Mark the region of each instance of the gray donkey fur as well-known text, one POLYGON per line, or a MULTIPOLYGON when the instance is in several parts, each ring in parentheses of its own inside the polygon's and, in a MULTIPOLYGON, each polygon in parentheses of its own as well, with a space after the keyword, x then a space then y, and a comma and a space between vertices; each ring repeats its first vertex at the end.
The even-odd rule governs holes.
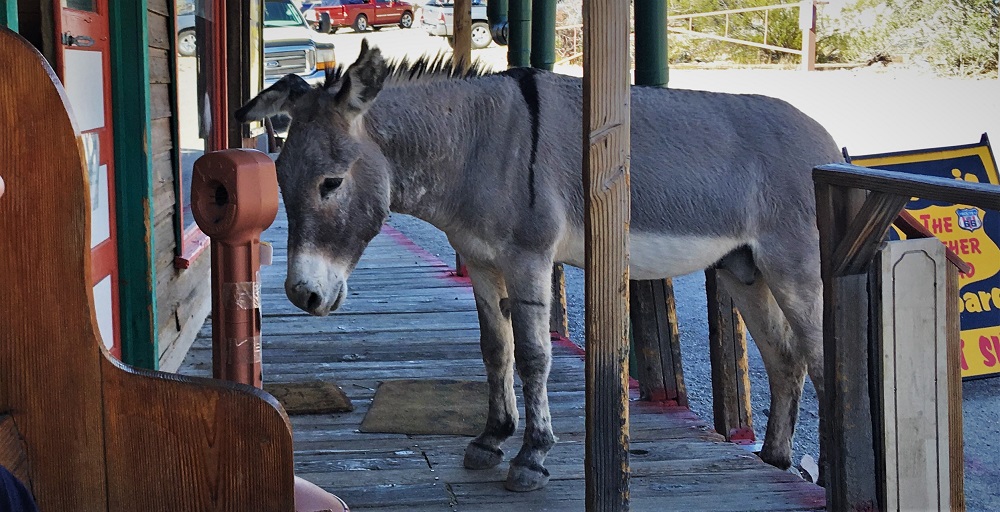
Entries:
MULTIPOLYGON (((491 468, 503 462, 502 443, 514 433, 519 419, 513 385, 515 364, 523 382, 526 426, 521 451, 512 459, 506 485, 510 490, 527 491, 543 487, 550 478, 543 461, 554 444, 546 388, 551 359, 548 322, 552 263, 584 265, 584 206, 582 180, 582 81, 577 78, 522 68, 489 75, 477 69, 457 77, 445 59, 390 65, 365 42, 358 60, 344 72, 336 71, 322 87, 312 88, 292 74, 265 90, 236 113, 240 122, 286 111, 293 120, 276 166, 289 223, 287 295, 294 304, 313 315, 325 315, 339 306, 348 292, 346 281, 365 248, 392 211, 417 216, 442 230, 468 263, 479 314, 482 350, 490 391, 488 420, 484 432, 468 444, 464 464, 469 469, 491 468)), ((814 165, 843 161, 837 145, 820 125, 785 102, 763 96, 633 87, 631 97, 631 279, 669 278, 717 265, 723 285, 733 295, 763 356, 771 389, 771 409, 761 459, 782 469, 791 465, 791 442, 806 372, 823 400, 822 301, 814 198, 810 172, 814 165)))

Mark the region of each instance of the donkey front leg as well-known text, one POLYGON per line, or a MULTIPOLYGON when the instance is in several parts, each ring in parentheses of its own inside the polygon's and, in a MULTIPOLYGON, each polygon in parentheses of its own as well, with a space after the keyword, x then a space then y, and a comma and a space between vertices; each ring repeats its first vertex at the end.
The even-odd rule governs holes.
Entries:
POLYGON ((505 273, 509 291, 516 366, 522 381, 525 410, 525 429, 522 448, 516 457, 512 460, 505 486, 511 491, 530 491, 544 487, 549 479, 549 473, 543 465, 548 452, 557 442, 552 430, 547 393, 547 381, 551 364, 551 342, 549 328, 552 259, 533 255, 511 259, 517 267, 507 269, 505 273))
POLYGON ((484 269, 470 262, 466 265, 473 285, 481 332, 481 350, 486 370, 489 390, 489 401, 487 422, 483 433, 469 443, 465 451, 464 466, 469 469, 487 469, 499 465, 503 460, 504 454, 500 447, 516 430, 518 419, 513 379, 514 351, 513 333, 511 327, 509 301, 503 279, 497 271, 484 269))

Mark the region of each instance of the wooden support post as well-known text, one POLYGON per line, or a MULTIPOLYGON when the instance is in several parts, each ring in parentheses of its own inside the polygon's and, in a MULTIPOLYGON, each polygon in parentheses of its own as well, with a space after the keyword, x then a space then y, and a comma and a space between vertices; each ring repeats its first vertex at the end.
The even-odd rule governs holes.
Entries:
POLYGON ((802 58, 801 69, 805 71, 811 71, 815 70, 816 58, 816 7, 815 0, 801 0, 800 5, 800 16, 799 23, 802 34, 802 58))
POLYGON ((729 441, 751 444, 755 439, 752 421, 752 410, 747 351, 747 339, 745 325, 730 296, 718 283, 717 270, 709 269, 705 271, 708 314, 709 340, 713 396, 714 428, 729 441))
POLYGON ((553 266, 552 281, 552 296, 550 320, 550 332, 555 335, 567 338, 569 335, 566 291, 565 274, 563 264, 557 264, 553 266))
MULTIPOLYGON (((471 0, 455 0, 453 10, 453 35, 454 39, 453 52, 453 69, 466 71, 471 65, 471 0)), ((468 277, 468 272, 461 255, 456 250, 455 257, 455 263, 456 275, 462 277, 468 277)))
POLYGON ((471 0, 455 0, 453 9, 454 65, 456 69, 464 70, 468 69, 471 64, 471 0))
POLYGON ((669 401, 681 406, 688 405, 681 364, 680 341, 676 310, 671 279, 658 280, 631 281, 629 285, 630 293, 630 311, 637 368, 636 372, 640 390, 640 398, 649 401, 669 401))
POLYGON ((960 315, 958 305, 954 299, 959 296, 960 284, 959 275, 960 269, 953 264, 948 264, 947 271, 946 321, 947 325, 948 409, 950 469, 950 510, 961 512, 965 510, 964 487, 964 430, 962 406, 963 402, 962 389, 961 362, 962 357, 960 315))
POLYGON ((825 454, 826 468, 824 475, 828 510, 873 510, 878 507, 875 456, 873 444, 872 402, 869 390, 869 302, 867 274, 837 276, 832 272, 838 263, 831 258, 865 199, 864 191, 817 183, 816 187, 817 221, 820 235, 821 263, 824 291, 824 373, 825 403, 821 403, 821 454, 825 454))
POLYGON ((628 241, 630 209, 629 162, 630 140, 630 109, 629 3, 616 0, 593 0, 584 3, 583 156, 583 176, 585 211, 586 333, 588 345, 586 353, 586 511, 623 511, 629 508, 628 369, 628 241))

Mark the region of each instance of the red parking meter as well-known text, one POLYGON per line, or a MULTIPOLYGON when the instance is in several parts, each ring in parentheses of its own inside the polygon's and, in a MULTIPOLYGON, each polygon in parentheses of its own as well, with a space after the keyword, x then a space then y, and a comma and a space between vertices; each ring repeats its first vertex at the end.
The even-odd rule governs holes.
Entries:
POLYGON ((191 187, 191 208, 198 226, 211 240, 212 321, 213 337, 213 377, 262 387, 261 363, 260 258, 260 235, 275 219, 278 207, 278 188, 274 163, 266 154, 254 150, 231 149, 204 154, 195 161, 191 187))

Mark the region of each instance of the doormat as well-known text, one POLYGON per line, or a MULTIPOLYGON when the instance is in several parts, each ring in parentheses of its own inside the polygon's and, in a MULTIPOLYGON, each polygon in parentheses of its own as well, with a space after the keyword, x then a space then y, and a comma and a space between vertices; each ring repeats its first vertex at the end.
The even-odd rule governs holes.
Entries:
POLYGON ((288 415, 307 414, 319 414, 343 412, 348 412, 354 409, 353 405, 342 389, 333 383, 321 381, 306 381, 304 382, 265 382, 264 390, 276 398, 282 405, 288 415))
POLYGON ((488 409, 488 386, 486 382, 439 379, 435 380, 395 380, 382 382, 377 389, 373 402, 360 427, 360 432, 371 433, 428 434, 477 436, 485 427, 488 409))

